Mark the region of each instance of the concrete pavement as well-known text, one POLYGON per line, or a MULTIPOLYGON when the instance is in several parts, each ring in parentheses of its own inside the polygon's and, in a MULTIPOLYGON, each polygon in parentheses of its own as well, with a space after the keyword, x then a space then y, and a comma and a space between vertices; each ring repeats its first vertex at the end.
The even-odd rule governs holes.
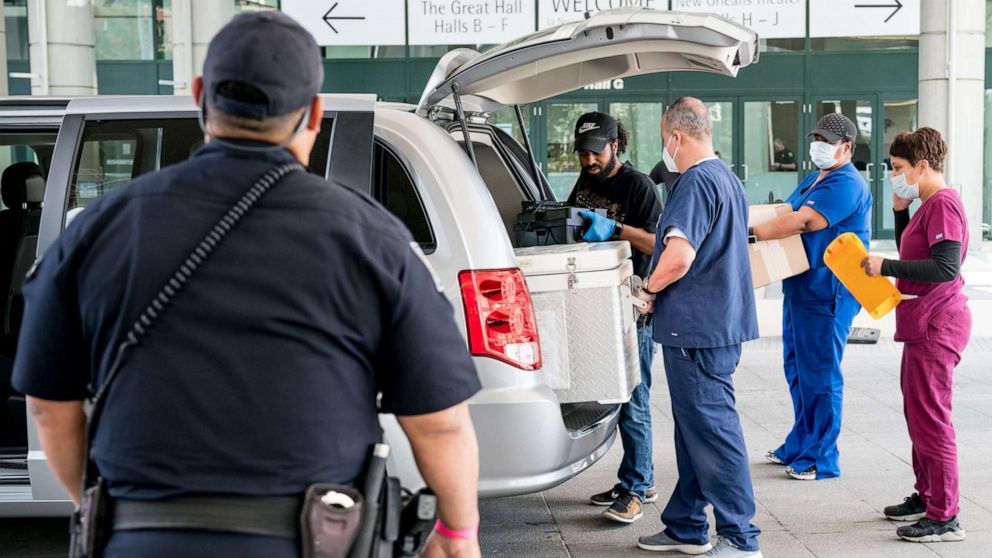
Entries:
MULTIPOLYGON (((921 545, 897 540, 894 531, 898 525, 880 515, 884 506, 897 503, 914 490, 909 441, 903 416, 898 374, 901 345, 885 338, 877 345, 848 347, 844 364, 846 386, 844 420, 840 443, 842 476, 837 479, 802 483, 788 478, 781 467, 766 463, 762 455, 780 442, 792 424, 792 409, 781 367, 781 339, 768 338, 747 344, 736 377, 738 405, 749 452, 757 504, 756 523, 763 531, 760 541, 765 557, 992 557, 992 407, 988 403, 992 397, 992 332, 983 329, 986 336, 973 339, 955 376, 955 420, 959 445, 962 499, 960 519, 969 536, 965 542, 921 545)), ((538 495, 483 502, 482 544, 485 556, 577 557, 648 556, 655 554, 636 549, 636 537, 660 530, 660 511, 675 484, 676 471, 670 403, 660 358, 655 365, 652 399, 656 480, 661 498, 656 505, 646 505, 644 518, 629 527, 600 519, 601 508, 586 504, 589 495, 612 486, 621 454, 619 444, 600 462, 570 482, 538 495)))
MULTIPOLYGON (((899 541, 894 534, 897 524, 883 519, 880 510, 912 492, 913 476, 898 379, 901 346, 891 340, 894 324, 891 315, 877 323, 862 312, 854 325, 882 328, 883 338, 878 345, 849 346, 844 365, 846 384, 844 425, 840 440, 842 478, 805 483, 785 477, 782 468, 765 463, 762 455, 779 443, 791 425, 791 406, 781 367, 781 288, 774 285, 758 292, 758 313, 763 339, 746 345, 736 379, 739 408, 748 447, 758 508, 755 523, 764 531, 760 539, 765 557, 992 557, 992 365, 992 252, 970 252, 964 271, 974 322, 973 338, 955 377, 955 423, 957 428, 962 479, 961 521, 969 536, 965 542, 922 545, 899 541)), ((660 530, 660 512, 676 481, 670 403, 660 358, 656 360, 652 398, 655 466, 660 502, 645 507, 645 516, 631 527, 601 520, 601 509, 587 504, 588 496, 612 486, 620 457, 619 442, 603 460, 568 483, 540 494, 483 502, 482 546, 484 556, 544 558, 642 556, 655 554, 636 549, 636 537, 660 530)), ((0 523, 0 557, 64 557, 67 541, 65 520, 7 520, 0 523)), ((894 242, 875 242, 877 253, 894 253, 894 242)))

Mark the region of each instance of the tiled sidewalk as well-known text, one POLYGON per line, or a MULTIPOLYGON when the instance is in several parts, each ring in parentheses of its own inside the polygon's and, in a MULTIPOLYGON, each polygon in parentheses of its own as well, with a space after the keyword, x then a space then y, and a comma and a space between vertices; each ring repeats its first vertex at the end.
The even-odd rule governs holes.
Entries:
MULTIPOLYGON (((991 557, 992 553, 992 344, 988 338, 974 339, 958 370, 955 381, 955 423, 957 428, 962 480, 961 521, 969 536, 965 542, 922 545, 900 541, 894 535, 897 524, 883 518, 880 510, 912 492, 913 477, 910 461, 910 445, 903 418, 897 371, 902 346, 884 338, 877 346, 848 346, 844 367, 846 382, 844 425, 840 440, 842 478, 806 483, 786 478, 782 468, 765 463, 762 455, 778 443, 791 426, 792 410, 781 367, 781 341, 771 338, 748 344, 736 376, 737 398, 749 451, 758 509, 755 522, 763 531, 760 540, 765 557, 991 557)), ((675 462, 670 404, 661 361, 656 359, 653 404, 656 474, 661 500, 645 507, 645 517, 628 527, 600 519, 600 509, 586 504, 589 495, 612 486, 620 456, 619 442, 602 461, 573 480, 543 494, 484 502, 482 541, 485 556, 568 557, 667 556, 635 549, 637 537, 660 529, 660 510, 675 484, 675 462)))

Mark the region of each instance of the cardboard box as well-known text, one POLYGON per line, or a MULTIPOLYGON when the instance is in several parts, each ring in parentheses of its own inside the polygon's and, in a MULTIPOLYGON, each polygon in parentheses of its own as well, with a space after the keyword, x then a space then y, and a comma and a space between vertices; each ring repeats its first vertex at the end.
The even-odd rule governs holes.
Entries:
MULTIPOLYGON (((748 245, 753 283, 753 287, 756 289, 781 280, 801 274, 809 269, 809 262, 799 234, 784 239, 761 241, 748 245)), ((784 204, 754 205, 749 207, 748 227, 752 227, 769 221, 779 216, 792 212, 791 205, 784 204)))

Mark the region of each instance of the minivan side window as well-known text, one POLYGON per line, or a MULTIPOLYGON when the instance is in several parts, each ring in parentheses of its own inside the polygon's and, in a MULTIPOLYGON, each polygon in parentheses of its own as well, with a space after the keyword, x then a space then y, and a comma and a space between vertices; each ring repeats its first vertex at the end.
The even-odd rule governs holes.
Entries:
POLYGON ((436 248, 436 241, 426 211, 408 170, 391 149, 377 141, 374 145, 373 160, 373 197, 406 225, 425 253, 432 253, 436 248))
MULTIPOLYGON (((69 211, 80 210, 96 199, 127 183, 138 176, 185 160, 203 145, 203 134, 195 118, 165 118, 159 119, 91 121, 85 123, 75 169, 70 185, 69 211)), ((309 167, 321 176, 325 175, 333 119, 329 117, 323 120, 321 130, 316 139, 309 167)))
POLYGON ((203 136, 196 119, 180 119, 86 121, 73 176, 70 185, 69 209, 82 208, 98 198, 129 182, 133 178, 184 160, 203 144, 203 136))

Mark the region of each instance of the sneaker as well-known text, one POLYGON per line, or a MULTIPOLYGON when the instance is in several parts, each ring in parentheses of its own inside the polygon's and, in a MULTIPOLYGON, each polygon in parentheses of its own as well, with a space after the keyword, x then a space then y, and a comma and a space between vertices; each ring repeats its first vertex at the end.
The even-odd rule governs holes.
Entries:
MULTIPOLYGON (((594 505, 607 506, 611 506, 616 499, 619 498, 621 490, 619 483, 609 490, 601 493, 595 494, 589 498, 590 503, 594 505)), ((653 486, 647 489, 645 498, 642 503, 653 503, 657 501, 659 497, 656 488, 653 486)))
POLYGON ((642 509, 641 501, 639 497, 629 492, 623 492, 612 504, 608 509, 603 512, 603 517, 610 520, 622 523, 629 524, 641 518, 643 514, 642 509))
POLYGON ((749 551, 742 550, 736 547, 727 539, 722 537, 718 537, 717 544, 703 556, 707 557, 728 558, 764 558, 760 550, 749 551))
POLYGON ((658 501, 659 497, 657 492, 656 487, 652 486, 646 490, 646 496, 643 503, 653 503, 658 501))
POLYGON ((885 507, 883 512, 886 517, 892 520, 899 521, 915 521, 925 517, 926 507, 918 493, 913 493, 911 496, 904 498, 903 503, 885 507))
POLYGON ((923 543, 943 542, 964 541, 967 535, 960 525, 958 519, 954 517, 947 521, 937 521, 924 517, 912 525, 897 528, 897 535, 904 540, 923 543))
POLYGON ((681 542, 669 537, 664 530, 652 535, 639 537, 638 542, 638 548, 645 550, 659 552, 664 552, 675 551, 691 555, 699 555, 704 553, 711 549, 712 545, 708 542, 701 545, 681 542))
POLYGON ((814 465, 802 471, 798 471, 791 466, 787 466, 785 470, 788 476, 797 480, 817 480, 817 470, 815 465, 814 465))
POLYGON ((770 463, 777 465, 786 465, 777 455, 774 450, 769 450, 765 455, 765 459, 770 463))
POLYGON ((589 500, 591 504, 602 506, 611 506, 616 499, 620 496, 620 485, 618 484, 606 491, 592 495, 589 500))

